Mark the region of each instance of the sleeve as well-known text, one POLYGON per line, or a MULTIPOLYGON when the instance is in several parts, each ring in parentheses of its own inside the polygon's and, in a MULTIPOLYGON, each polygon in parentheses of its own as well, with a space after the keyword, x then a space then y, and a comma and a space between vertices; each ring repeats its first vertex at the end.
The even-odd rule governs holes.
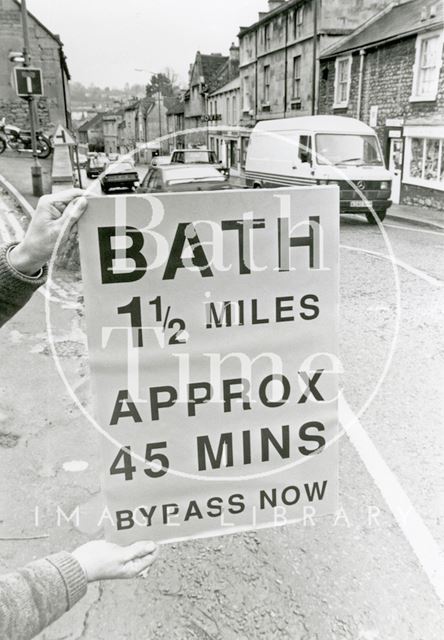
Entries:
POLYGON ((46 282, 46 267, 39 272, 36 276, 28 276, 21 273, 11 266, 8 259, 8 253, 15 244, 5 245, 0 247, 0 328, 24 306, 39 287, 46 282))
POLYGON ((70 553, 61 552, 29 564, 16 572, 0 576, 0 638, 10 640, 28 640, 34 637, 76 604, 87 592, 87 581, 85 573, 78 562, 70 553))

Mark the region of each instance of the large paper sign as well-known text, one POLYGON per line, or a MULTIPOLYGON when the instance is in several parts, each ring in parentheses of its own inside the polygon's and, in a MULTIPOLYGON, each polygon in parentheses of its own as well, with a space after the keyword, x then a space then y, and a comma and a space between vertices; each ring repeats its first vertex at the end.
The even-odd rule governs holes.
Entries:
POLYGON ((95 417, 103 449, 103 485, 106 501, 104 516, 108 539, 123 544, 144 538, 167 542, 285 524, 334 511, 337 489, 337 345, 339 188, 335 187, 300 188, 271 190, 245 190, 92 198, 79 227, 91 372, 96 409, 95 417))

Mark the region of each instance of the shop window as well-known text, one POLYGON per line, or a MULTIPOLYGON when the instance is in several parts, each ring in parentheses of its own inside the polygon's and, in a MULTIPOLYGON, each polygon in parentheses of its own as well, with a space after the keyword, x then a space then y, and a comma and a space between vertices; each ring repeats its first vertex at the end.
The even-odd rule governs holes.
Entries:
POLYGON ((444 138, 433 137, 407 137, 405 171, 404 180, 406 183, 444 190, 444 138))

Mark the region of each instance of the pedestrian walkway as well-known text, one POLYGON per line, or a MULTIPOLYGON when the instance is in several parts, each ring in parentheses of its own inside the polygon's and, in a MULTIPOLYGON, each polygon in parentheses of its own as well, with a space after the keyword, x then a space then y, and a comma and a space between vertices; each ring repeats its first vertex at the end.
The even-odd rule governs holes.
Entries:
POLYGON ((424 208, 415 206, 398 204, 394 204, 388 211, 387 218, 404 220, 413 223, 429 225, 444 228, 444 211, 431 208, 424 208))
POLYGON ((18 242, 22 240, 24 236, 23 216, 13 208, 12 208, 8 198, 0 193, 0 244, 18 242))
MULTIPOLYGON (((38 200, 32 193, 32 189, 31 168, 34 160, 28 156, 18 154, 11 151, 7 151, 0 156, 0 175, 2 175, 24 196, 34 209, 38 200)), ((42 166, 43 183, 44 193, 51 193, 51 178, 50 174, 51 166, 51 158, 39 161, 42 166)))

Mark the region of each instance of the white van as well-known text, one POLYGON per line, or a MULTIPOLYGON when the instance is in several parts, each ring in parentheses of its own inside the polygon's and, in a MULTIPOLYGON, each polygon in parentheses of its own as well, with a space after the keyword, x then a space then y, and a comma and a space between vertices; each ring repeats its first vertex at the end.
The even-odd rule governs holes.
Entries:
POLYGON ((318 184, 338 184, 340 188, 340 213, 365 213, 369 222, 377 224, 371 208, 381 221, 385 218, 386 212, 391 205, 391 174, 385 167, 380 145, 374 130, 363 122, 347 117, 320 115, 263 121, 257 124, 252 132, 247 152, 246 173, 247 187, 256 188, 318 184))

